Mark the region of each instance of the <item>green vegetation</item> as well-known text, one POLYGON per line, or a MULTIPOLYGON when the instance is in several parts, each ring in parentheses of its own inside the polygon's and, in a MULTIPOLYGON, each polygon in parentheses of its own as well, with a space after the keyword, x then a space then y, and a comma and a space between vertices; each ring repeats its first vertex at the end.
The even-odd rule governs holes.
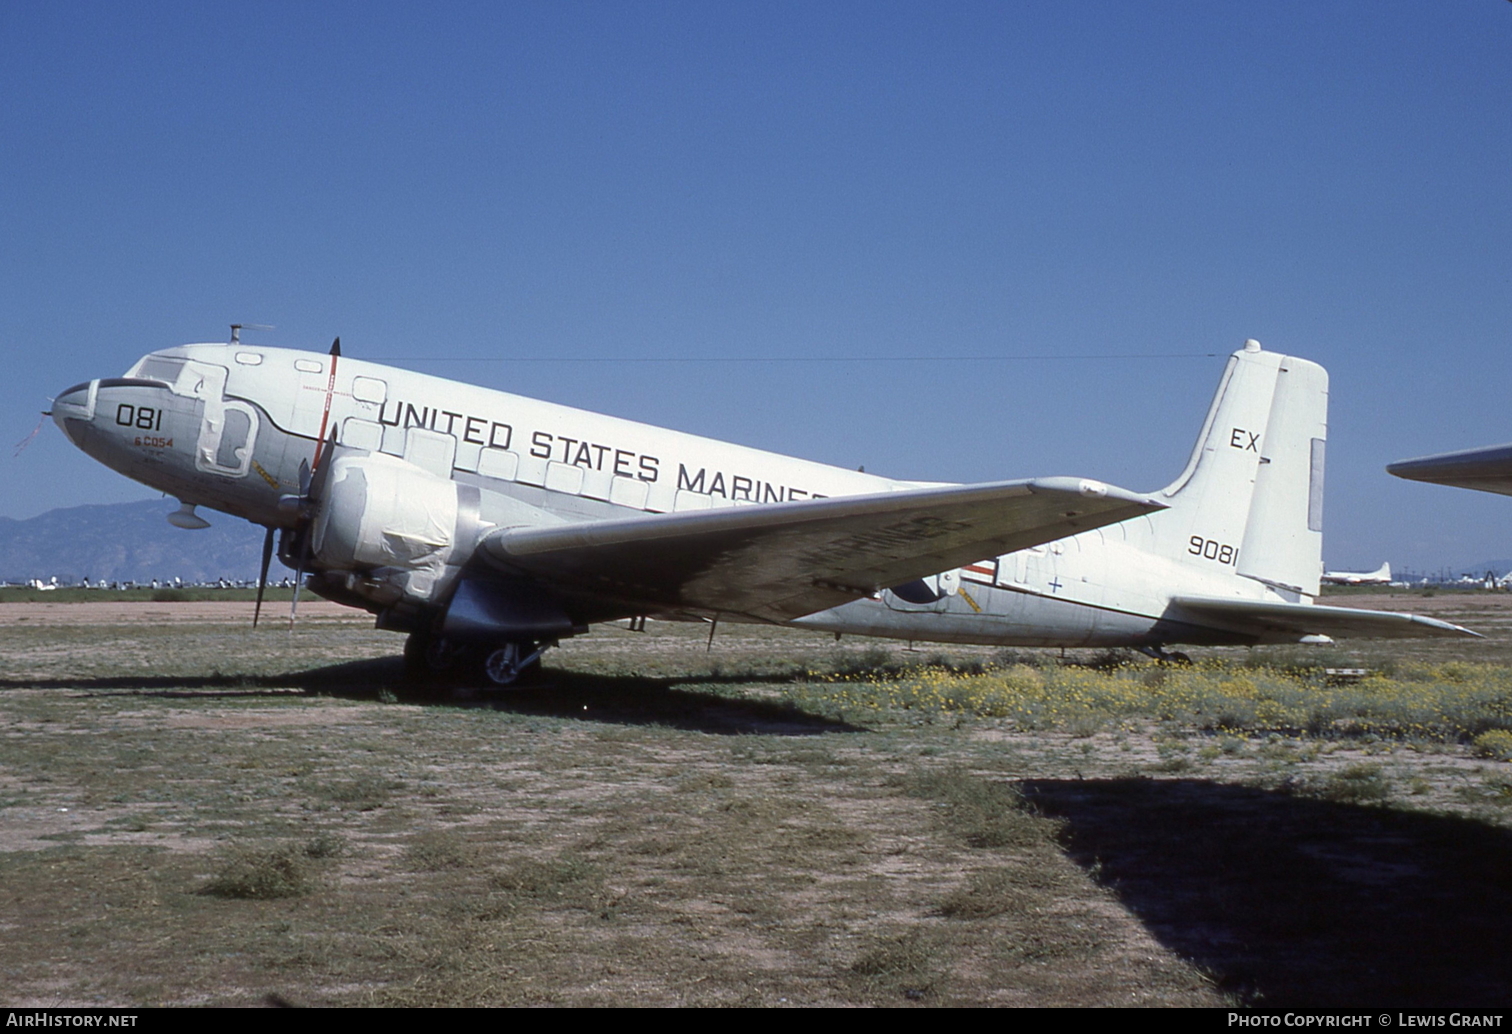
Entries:
POLYGON ((1471 741, 1477 755, 1501 761, 1512 761, 1512 732, 1504 728, 1495 728, 1478 735, 1471 741))
MULTIPOLYGON (((1188 667, 1133 662, 1110 668, 1017 664, 970 673, 929 666, 891 675, 839 676, 815 682, 796 694, 802 706, 829 707, 844 713, 902 711, 943 716, 952 714, 1006 719, 1022 731, 1061 731, 1090 736, 1108 723, 1166 722, 1231 737, 1276 733, 1332 738, 1384 737, 1442 742, 1465 742, 1497 730, 1512 744, 1512 714, 1512 670, 1496 664, 1395 664, 1392 674, 1376 674, 1354 682, 1334 683, 1321 668, 1272 668, 1215 660, 1188 667)), ((1487 751, 1498 738, 1484 739, 1487 751)))
POLYGON ((269 846, 233 844, 220 851, 216 871, 199 892, 213 897, 263 900, 304 896, 312 889, 318 862, 341 855, 341 838, 322 834, 303 844, 276 844, 269 846))

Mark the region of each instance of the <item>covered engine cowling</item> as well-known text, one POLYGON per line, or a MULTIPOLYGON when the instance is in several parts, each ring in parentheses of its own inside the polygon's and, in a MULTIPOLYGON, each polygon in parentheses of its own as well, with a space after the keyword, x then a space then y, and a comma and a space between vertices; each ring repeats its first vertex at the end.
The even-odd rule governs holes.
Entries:
POLYGON ((470 553, 477 530, 476 490, 437 476, 411 463, 382 453, 355 452, 334 456, 323 501, 313 527, 311 547, 317 567, 362 575, 351 586, 352 591, 381 603, 403 596, 422 602, 433 600, 444 591, 448 563, 462 563, 470 553))

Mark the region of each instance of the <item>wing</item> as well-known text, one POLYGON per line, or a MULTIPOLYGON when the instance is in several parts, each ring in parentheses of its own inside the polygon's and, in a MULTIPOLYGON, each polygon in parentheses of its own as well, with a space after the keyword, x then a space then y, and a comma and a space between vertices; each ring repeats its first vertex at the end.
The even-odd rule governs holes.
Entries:
POLYGON ((1385 468, 1391 474, 1403 478, 1502 494, 1512 495, 1512 443, 1443 454, 1392 463, 1385 468))
POLYGON ((1171 599, 1172 606, 1195 616, 1197 624, 1213 621, 1257 634, 1268 641, 1294 641, 1306 635, 1323 635, 1339 638, 1410 638, 1466 636, 1480 638, 1479 634, 1462 627, 1434 619, 1406 613, 1280 602, 1207 597, 1185 596, 1171 599))
POLYGON ((1045 479, 942 487, 551 526, 495 530, 480 542, 478 557, 506 574, 530 576, 566 596, 612 605, 627 614, 686 609, 781 621, 832 607, 890 586, 1164 508, 1159 501, 1097 482, 1070 478, 1045 479))

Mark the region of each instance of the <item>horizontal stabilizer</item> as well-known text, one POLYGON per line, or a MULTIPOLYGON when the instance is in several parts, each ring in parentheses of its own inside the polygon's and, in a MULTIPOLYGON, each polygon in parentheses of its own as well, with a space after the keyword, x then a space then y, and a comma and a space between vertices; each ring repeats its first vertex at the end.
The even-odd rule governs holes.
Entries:
POLYGON ((1512 495, 1512 443, 1401 461, 1388 465, 1386 469, 1389 473, 1402 478, 1496 493, 1512 495))
POLYGON ((498 529, 484 538, 478 555, 498 569, 543 580, 566 593, 620 601, 628 614, 685 608, 779 622, 838 605, 887 587, 1166 508, 1156 499, 1076 477, 1042 479, 940 487, 549 526, 498 529))
POLYGON ((1194 616, 1197 623, 1214 622, 1241 630, 1252 630, 1268 641, 1295 639, 1309 635, 1324 635, 1336 638, 1407 638, 1464 636, 1480 638, 1480 634, 1459 626, 1423 616, 1396 612, 1282 602, 1209 597, 1183 596, 1171 599, 1173 606, 1194 616))

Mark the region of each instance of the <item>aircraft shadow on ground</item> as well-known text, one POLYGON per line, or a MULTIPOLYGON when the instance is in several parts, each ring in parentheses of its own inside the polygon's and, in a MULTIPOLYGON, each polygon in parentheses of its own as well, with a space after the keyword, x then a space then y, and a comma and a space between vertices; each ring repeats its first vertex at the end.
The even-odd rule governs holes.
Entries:
POLYGON ((657 725, 716 734, 802 736, 865 731, 860 726, 810 713, 786 703, 738 699, 692 688, 697 685, 772 682, 773 676, 721 676, 706 678, 596 675, 547 669, 540 684, 500 690, 484 690, 451 684, 417 685, 409 681, 399 658, 381 658, 340 663, 279 675, 133 676, 40 680, 0 680, 0 691, 28 688, 65 689, 100 695, 143 695, 186 699, 286 697, 293 692, 370 701, 386 691, 400 701, 428 706, 464 706, 528 715, 628 725, 657 725))
POLYGON ((1469 819, 1310 799, 1282 793, 1194 780, 1076 780, 1030 780, 1023 784, 1025 795, 1043 814, 1065 820, 1064 841, 1070 856, 1116 893, 1159 940, 1215 976, 1221 988, 1254 1005, 1282 1007, 1491 1007, 1512 1004, 1512 971, 1505 942, 1512 927, 1512 833, 1469 819))

